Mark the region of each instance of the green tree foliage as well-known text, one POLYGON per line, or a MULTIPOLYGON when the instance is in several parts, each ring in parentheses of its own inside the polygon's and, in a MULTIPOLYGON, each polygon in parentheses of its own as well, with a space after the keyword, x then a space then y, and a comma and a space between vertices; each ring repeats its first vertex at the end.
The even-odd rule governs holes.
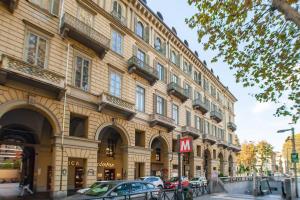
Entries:
POLYGON ((197 30, 199 42, 203 43, 205 50, 210 49, 218 52, 211 62, 215 62, 222 58, 235 72, 236 81, 242 83, 244 87, 249 87, 257 86, 260 90, 255 96, 258 101, 263 102, 275 102, 279 104, 276 114, 278 116, 290 116, 295 124, 300 117, 300 66, 299 62, 300 54, 300 15, 296 7, 300 4, 298 0, 195 0, 188 0, 189 4, 196 7, 198 12, 186 20, 187 24, 192 28, 197 30), (281 96, 288 97, 290 102, 281 102, 281 96))
POLYGON ((261 166, 260 164, 260 169, 261 173, 263 171, 263 167, 267 160, 270 159, 271 159, 271 157, 273 153, 273 146, 267 142, 265 141, 260 141, 256 146, 257 158, 260 162, 261 166))

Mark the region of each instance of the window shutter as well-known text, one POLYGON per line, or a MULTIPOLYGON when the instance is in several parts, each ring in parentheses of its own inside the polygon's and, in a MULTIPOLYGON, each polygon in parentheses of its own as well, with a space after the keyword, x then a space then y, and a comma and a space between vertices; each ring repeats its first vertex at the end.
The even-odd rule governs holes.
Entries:
POLYGON ((147 53, 146 56, 145 60, 146 64, 148 64, 149 66, 150 62, 149 55, 147 53))
POLYGON ((144 39, 148 44, 149 42, 149 26, 146 26, 145 29, 144 39))
POLYGON ((157 32, 153 31, 154 32, 153 37, 154 38, 153 41, 153 46, 156 50, 155 42, 156 44, 156 36, 157 38, 156 33, 157 32))
POLYGON ((178 77, 178 81, 177 85, 180 86, 181 86, 181 78, 178 77))
POLYGON ((197 130, 198 129, 197 124, 197 116, 195 116, 194 119, 194 126, 197 130))
POLYGON ((166 56, 166 42, 163 42, 162 45, 162 54, 166 56))
POLYGON ((176 58, 176 63, 179 68, 180 68, 180 55, 178 54, 176 58))
POLYGON ((190 99, 193 99, 193 89, 190 85, 190 90, 189 95, 190 99))
POLYGON ((154 108, 153 113, 156 114, 157 112, 157 95, 155 94, 153 94, 153 110, 154 108))
POLYGON ((158 69, 157 65, 158 63, 156 59, 154 59, 153 62, 153 68, 157 70, 158 69))
POLYGON ((52 0, 52 4, 51 13, 56 16, 60 15, 59 14, 60 0, 52 0))
POLYGON ((166 84, 167 82, 167 78, 168 80, 167 74, 167 70, 164 66, 163 69, 164 80, 163 80, 166 84))
POLYGON ((167 116, 167 100, 165 99, 163 99, 163 106, 164 112, 164 116, 167 116))
POLYGON ((134 16, 134 31, 136 34, 137 30, 137 18, 138 17, 134 16))
POLYGON ((133 56, 137 56, 137 46, 135 45, 133 45, 133 56))
POLYGON ((173 82, 172 78, 173 80, 172 76, 172 72, 169 72, 169 83, 172 83, 173 82))

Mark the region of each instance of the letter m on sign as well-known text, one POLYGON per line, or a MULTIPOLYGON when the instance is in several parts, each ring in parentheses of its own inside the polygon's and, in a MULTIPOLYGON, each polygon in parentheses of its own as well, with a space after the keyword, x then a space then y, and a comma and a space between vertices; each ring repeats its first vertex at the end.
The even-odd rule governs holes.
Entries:
POLYGON ((191 152, 193 151, 192 140, 192 138, 183 138, 181 139, 180 140, 180 153, 191 152))

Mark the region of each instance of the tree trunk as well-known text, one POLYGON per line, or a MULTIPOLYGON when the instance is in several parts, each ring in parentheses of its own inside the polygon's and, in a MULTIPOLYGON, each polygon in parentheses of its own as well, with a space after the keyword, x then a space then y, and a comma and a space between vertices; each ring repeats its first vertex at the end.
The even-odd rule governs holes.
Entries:
POLYGON ((294 22, 298 27, 299 29, 300 27, 300 13, 292 7, 290 7, 292 6, 285 1, 287 0, 272 0, 272 4, 273 8, 277 9, 280 12, 285 16, 286 20, 294 22))

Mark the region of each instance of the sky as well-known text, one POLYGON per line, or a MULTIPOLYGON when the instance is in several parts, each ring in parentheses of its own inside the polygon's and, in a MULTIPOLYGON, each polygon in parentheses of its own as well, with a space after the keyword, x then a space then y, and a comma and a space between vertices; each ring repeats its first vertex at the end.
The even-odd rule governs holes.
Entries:
MULTIPOLYGON (((189 28, 185 22, 185 18, 192 16, 196 11, 194 7, 188 5, 187 0, 148 0, 147 5, 155 12, 159 11, 163 15, 164 21, 169 27, 175 26, 177 34, 182 40, 187 39, 189 46, 193 51, 197 50, 199 54, 199 58, 202 60, 206 60, 208 68, 212 68, 215 75, 219 75, 221 81, 224 85, 229 87, 230 91, 237 97, 238 101, 235 105, 235 113, 236 115, 235 122, 237 126, 237 134, 241 143, 248 141, 259 142, 257 141, 265 140, 274 146, 274 150, 281 151, 283 143, 286 138, 290 134, 289 132, 281 133, 277 133, 277 130, 291 128, 289 124, 290 120, 289 118, 279 118, 274 116, 277 106, 272 103, 258 103, 254 97, 250 96, 259 90, 255 88, 243 88, 241 84, 235 82, 234 72, 230 70, 227 64, 221 61, 214 63, 210 62, 211 58, 217 54, 217 52, 208 51, 204 51, 203 46, 198 43, 196 31, 189 28)), ((300 123, 294 125, 296 133, 300 133, 300 123)))

